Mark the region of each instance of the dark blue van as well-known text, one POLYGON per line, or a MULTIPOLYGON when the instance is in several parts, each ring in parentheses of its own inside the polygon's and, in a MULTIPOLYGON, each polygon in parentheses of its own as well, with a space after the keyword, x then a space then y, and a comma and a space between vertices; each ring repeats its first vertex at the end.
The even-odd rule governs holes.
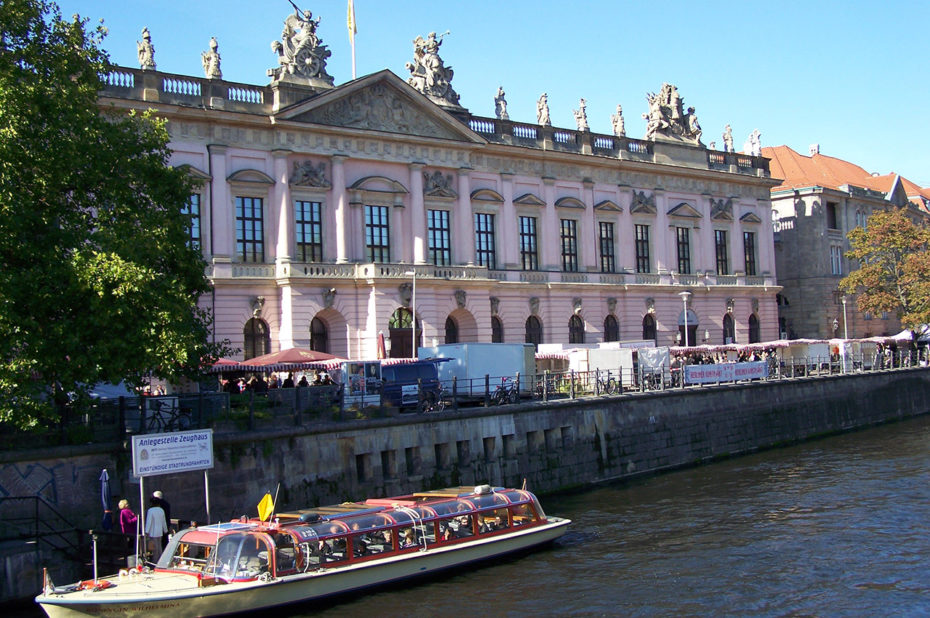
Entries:
POLYGON ((439 400, 441 387, 438 375, 437 363, 442 361, 425 360, 402 364, 382 366, 382 404, 396 407, 400 409, 411 408, 417 408, 422 400, 427 399, 439 400), (421 398, 420 389, 422 384, 423 395, 421 398))

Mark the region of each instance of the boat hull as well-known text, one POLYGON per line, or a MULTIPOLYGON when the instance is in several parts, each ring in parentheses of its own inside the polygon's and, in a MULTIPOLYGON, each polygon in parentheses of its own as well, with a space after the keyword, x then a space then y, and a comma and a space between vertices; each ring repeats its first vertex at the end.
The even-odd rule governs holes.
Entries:
POLYGON ((196 586, 196 579, 184 575, 157 573, 141 575, 134 581, 110 578, 117 585, 104 590, 89 590, 60 594, 52 593, 39 595, 35 600, 51 618, 108 615, 182 618, 190 616, 213 616, 261 609, 281 605, 310 601, 369 587, 409 578, 426 576, 463 565, 529 549, 553 541, 565 533, 570 520, 551 517, 543 524, 448 546, 410 553, 399 553, 383 560, 358 563, 263 581, 224 584, 204 588, 196 586))

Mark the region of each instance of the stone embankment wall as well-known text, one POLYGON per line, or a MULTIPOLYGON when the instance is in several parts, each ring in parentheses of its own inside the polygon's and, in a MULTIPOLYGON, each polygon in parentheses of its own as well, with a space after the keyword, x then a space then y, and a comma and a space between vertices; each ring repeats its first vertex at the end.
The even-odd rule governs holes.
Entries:
MULTIPOLYGON (((212 520, 254 513, 264 492, 278 493, 279 510, 403 493, 438 486, 483 484, 519 486, 525 481, 533 491, 545 493, 696 464, 824 435, 927 413, 930 409, 930 369, 910 370, 709 387, 568 401, 538 402, 500 408, 466 408, 434 415, 411 415, 304 428, 285 427, 261 432, 217 432, 214 437, 216 466, 208 473, 212 520)), ((138 512, 139 486, 129 481, 130 455, 124 444, 94 445, 52 453, 0 453, 0 496, 41 495, 80 528, 98 527, 101 519, 98 477, 102 468, 110 470, 115 501, 125 496, 138 512)), ((172 516, 205 521, 204 475, 194 472, 146 478, 146 495, 160 488, 172 505, 172 516)))

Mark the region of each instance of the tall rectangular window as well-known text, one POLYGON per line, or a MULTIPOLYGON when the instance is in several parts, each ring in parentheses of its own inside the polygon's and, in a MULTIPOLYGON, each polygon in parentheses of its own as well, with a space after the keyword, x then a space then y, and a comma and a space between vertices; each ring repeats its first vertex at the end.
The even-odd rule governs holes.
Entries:
POLYGON ((842 247, 834 245, 830 247, 831 255, 831 271, 833 275, 843 275, 842 252, 842 247))
POLYGON ((379 206, 365 205, 365 226, 366 256, 369 261, 375 263, 385 263, 390 262, 390 241, 389 218, 389 208, 385 206, 379 206))
POLYGON ((681 274, 691 274, 690 247, 690 228, 676 227, 677 240, 678 262, 678 272, 681 274))
POLYGON ((475 240, 476 262, 479 266, 484 266, 493 271, 496 267, 495 243, 494 220, 494 215, 487 213, 476 213, 474 216, 475 230, 475 240))
POLYGON ((727 232, 724 230, 715 230, 716 269, 716 273, 719 275, 725 275, 729 274, 728 259, 727 232))
POLYGON ((755 232, 743 232, 744 243, 745 265, 745 272, 746 276, 756 276, 756 260, 755 237, 755 232))
POLYGON ((538 264, 536 217, 519 217, 521 266, 523 270, 538 270, 538 264))
POLYGON ((599 241, 600 263, 600 271, 603 273, 614 273, 616 268, 615 261, 614 238, 614 224, 609 222, 599 222, 599 241))
POLYGON ((263 210, 263 198, 257 198, 236 196, 236 249, 239 259, 243 262, 249 262, 260 263, 264 262, 263 222, 262 216, 263 210))
POLYGON ((295 210, 296 260, 304 262, 317 262, 322 261, 322 235, 321 202, 295 201, 295 210))
POLYGON ((444 210, 428 210, 427 216, 428 222, 428 243, 429 261, 435 265, 443 266, 451 264, 450 231, 449 216, 449 212, 444 210))
POLYGON ((649 225, 635 225, 636 273, 650 273, 649 239, 649 225))
POLYGON ((188 245, 192 248, 199 249, 201 240, 201 198, 200 194, 191 194, 188 199, 186 205, 182 208, 182 212, 190 217, 188 229, 189 235, 188 245))
POLYGON ((561 234, 562 268, 564 272, 578 272, 577 232, 577 221, 569 219, 567 220, 563 219, 560 223, 561 234))

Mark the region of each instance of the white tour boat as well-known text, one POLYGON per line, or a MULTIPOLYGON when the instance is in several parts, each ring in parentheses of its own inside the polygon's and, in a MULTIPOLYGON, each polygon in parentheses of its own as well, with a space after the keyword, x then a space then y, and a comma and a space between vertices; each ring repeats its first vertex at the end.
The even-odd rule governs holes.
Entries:
POLYGON ((538 546, 562 536, 571 520, 546 515, 536 497, 526 490, 483 487, 454 488, 278 514, 270 521, 244 518, 230 522, 185 529, 174 535, 156 565, 57 589, 48 580, 36 601, 50 617, 67 616, 144 615, 150 618, 222 615, 311 600, 412 577, 420 576, 538 546))

